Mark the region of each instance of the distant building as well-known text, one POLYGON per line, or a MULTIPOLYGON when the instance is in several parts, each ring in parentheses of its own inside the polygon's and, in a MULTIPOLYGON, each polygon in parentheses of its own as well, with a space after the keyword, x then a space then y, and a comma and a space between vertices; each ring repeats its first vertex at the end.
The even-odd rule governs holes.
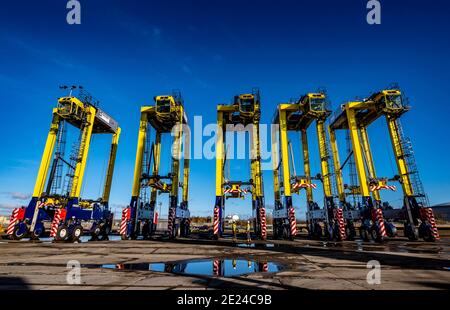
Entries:
POLYGON ((432 205, 433 211, 434 213, 437 218, 437 219, 442 220, 448 222, 450 222, 450 202, 446 203, 444 203, 433 206, 432 205))

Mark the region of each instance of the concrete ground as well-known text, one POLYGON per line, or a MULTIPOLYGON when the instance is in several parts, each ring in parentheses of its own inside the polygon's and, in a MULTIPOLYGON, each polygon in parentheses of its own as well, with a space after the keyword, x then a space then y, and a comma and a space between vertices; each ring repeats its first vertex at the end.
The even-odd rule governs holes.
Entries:
POLYGON ((218 241, 193 239, 138 241, 85 242, 76 244, 64 243, 14 241, 0 240, 0 290, 11 289, 85 289, 89 290, 102 289, 180 289, 184 290, 195 289, 294 289, 292 288, 354 290, 379 289, 383 290, 450 289, 449 237, 434 243, 408 242, 404 237, 381 244, 357 241, 339 243, 301 239, 293 241, 276 241, 258 242, 250 247, 234 244, 230 239, 218 241), (184 275, 142 270, 121 270, 102 268, 102 264, 130 264, 160 262, 173 262, 191 259, 208 259, 212 258, 237 258, 261 262, 275 262, 283 265, 284 269, 275 273, 254 273, 231 277, 222 277, 210 275, 184 275), (66 263, 70 260, 78 260, 81 264, 81 284, 68 285, 67 280, 68 271, 66 263), (367 275, 371 270, 367 268, 367 263, 373 259, 381 263, 381 284, 368 284, 367 275))

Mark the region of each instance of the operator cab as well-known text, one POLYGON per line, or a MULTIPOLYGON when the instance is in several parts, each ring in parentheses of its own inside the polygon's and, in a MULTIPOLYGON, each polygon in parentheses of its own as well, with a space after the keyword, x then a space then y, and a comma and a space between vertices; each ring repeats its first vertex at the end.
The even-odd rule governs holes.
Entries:
POLYGON ((391 109, 404 109, 403 105, 401 92, 397 90, 387 90, 382 92, 384 96, 383 101, 385 104, 386 108, 391 109))
POLYGON ((162 114, 164 115, 169 114, 173 111, 175 106, 175 102, 172 96, 157 96, 155 97, 156 107, 156 111, 158 114, 162 114))
POLYGON ((325 95, 321 93, 311 93, 304 96, 301 100, 301 104, 307 111, 316 112, 327 112, 326 108, 325 95))
POLYGON ((238 99, 239 109, 240 113, 249 115, 254 113, 255 111, 255 99, 254 95, 250 94, 243 94, 245 95, 240 95, 238 99))
POLYGON ((81 101, 74 97, 62 97, 58 99, 58 114, 62 116, 71 117, 78 119, 81 119, 84 109, 84 105, 81 101))

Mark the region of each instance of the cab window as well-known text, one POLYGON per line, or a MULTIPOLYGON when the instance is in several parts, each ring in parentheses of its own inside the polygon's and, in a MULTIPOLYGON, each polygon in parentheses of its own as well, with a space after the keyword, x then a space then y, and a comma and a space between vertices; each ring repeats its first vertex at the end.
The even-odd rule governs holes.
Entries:
POLYGON ((254 101, 250 99, 245 99, 247 100, 241 100, 240 103, 240 110, 243 112, 254 112, 254 101))
POLYGON ((387 102, 387 107, 395 109, 402 108, 402 100, 401 95, 388 95, 386 96, 387 102))
POLYGON ((170 101, 168 100, 161 100, 157 101, 157 112, 162 113, 169 113, 170 111, 170 101))
POLYGON ((314 111, 320 112, 325 110, 325 102, 323 98, 311 98, 310 101, 310 108, 313 112, 314 111))

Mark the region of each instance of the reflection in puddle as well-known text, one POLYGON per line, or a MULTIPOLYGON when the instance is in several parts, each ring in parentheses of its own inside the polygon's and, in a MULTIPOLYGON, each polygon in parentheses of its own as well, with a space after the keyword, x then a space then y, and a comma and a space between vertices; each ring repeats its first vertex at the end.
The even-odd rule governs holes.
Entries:
POLYGON ((148 263, 126 264, 121 264, 111 265, 113 264, 102 265, 102 268, 121 270, 136 270, 160 272, 172 273, 176 274, 199 275, 213 276, 230 277, 246 274, 263 272, 270 273, 277 272, 285 269, 285 266, 281 264, 273 262, 260 262, 243 259, 214 259, 210 260, 194 260, 169 263, 148 263))
POLYGON ((373 241, 365 242, 360 239, 356 239, 354 242, 342 243, 329 242, 325 241, 318 244, 320 246, 327 248, 335 248, 339 247, 345 250, 355 250, 359 252, 365 251, 368 252, 391 252, 404 253, 427 254, 443 254, 444 248, 440 246, 434 244, 430 244, 416 243, 418 244, 406 243, 390 242, 390 240, 380 244, 373 241))

